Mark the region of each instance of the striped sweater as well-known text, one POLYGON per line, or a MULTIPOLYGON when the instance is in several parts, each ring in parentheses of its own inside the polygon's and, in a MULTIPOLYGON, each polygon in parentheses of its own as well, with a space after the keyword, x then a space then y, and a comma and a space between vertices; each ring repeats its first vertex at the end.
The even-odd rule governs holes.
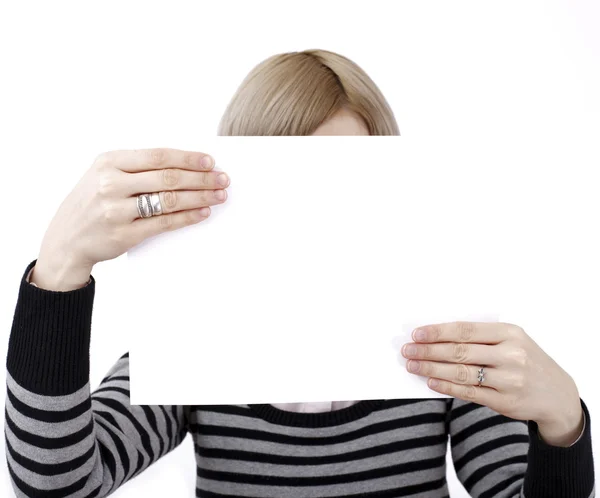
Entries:
POLYGON ((130 404, 128 353, 122 356, 110 369, 98 388, 92 391, 89 382, 89 347, 95 280, 83 288, 68 292, 47 291, 28 284, 25 278, 36 261, 32 262, 23 274, 9 342, 5 420, 6 457, 16 497, 105 497, 145 470, 160 457, 177 447, 188 434, 194 441, 197 466, 196 496, 205 497, 416 497, 431 498, 448 496, 445 461, 448 442, 458 476, 473 498, 526 497, 594 497, 594 476, 589 413, 582 400, 586 421, 583 436, 569 448, 548 446, 538 437, 536 423, 511 420, 482 406, 455 399, 366 400, 336 411, 320 413, 293 413, 269 405, 169 406, 147 406, 130 404))

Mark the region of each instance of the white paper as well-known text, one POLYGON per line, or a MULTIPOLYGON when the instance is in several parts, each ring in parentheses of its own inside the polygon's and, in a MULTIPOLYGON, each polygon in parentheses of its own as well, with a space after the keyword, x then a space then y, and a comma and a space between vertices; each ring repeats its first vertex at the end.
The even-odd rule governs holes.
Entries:
POLYGON ((395 137, 215 137, 202 140, 198 150, 213 154, 218 168, 232 177, 227 203, 214 207, 210 219, 197 225, 149 239, 128 253, 132 313, 127 317, 131 339, 132 402, 154 404, 212 404, 271 403, 391 398, 436 397, 420 377, 407 373, 398 346, 414 326, 478 317, 480 321, 511 321, 505 312, 513 299, 543 290, 550 263, 556 260, 550 244, 565 214, 553 203, 565 180, 542 164, 514 160, 514 150, 490 152, 490 144, 418 141, 395 137))

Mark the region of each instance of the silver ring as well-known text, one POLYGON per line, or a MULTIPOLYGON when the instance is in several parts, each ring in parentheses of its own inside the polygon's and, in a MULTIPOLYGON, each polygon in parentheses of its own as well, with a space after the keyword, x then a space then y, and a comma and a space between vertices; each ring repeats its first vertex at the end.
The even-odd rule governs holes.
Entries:
POLYGON ((478 384, 480 387, 485 380, 485 376, 484 367, 480 367, 478 371, 478 384))
POLYGON ((161 203, 159 193, 152 193, 150 196, 151 206, 153 211, 153 215, 161 215, 163 212, 161 203))
POLYGON ((150 196, 147 194, 140 194, 137 198, 137 207, 140 218, 148 218, 153 215, 152 208, 150 202, 150 196))

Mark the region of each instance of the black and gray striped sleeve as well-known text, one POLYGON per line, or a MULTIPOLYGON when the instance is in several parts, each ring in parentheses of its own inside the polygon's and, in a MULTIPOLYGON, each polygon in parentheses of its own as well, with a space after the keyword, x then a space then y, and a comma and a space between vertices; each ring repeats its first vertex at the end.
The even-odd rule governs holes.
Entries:
POLYGON ((183 406, 139 406, 130 404, 129 387, 129 357, 126 353, 112 367, 97 389, 91 394, 89 379, 89 351, 91 322, 95 285, 94 279, 84 288, 68 292, 47 291, 28 284, 26 278, 35 261, 28 266, 22 280, 11 332, 7 357, 7 383, 5 417, 6 457, 16 496, 104 497, 111 493, 181 443, 187 431, 183 406))
POLYGON ((578 440, 570 447, 557 447, 546 444, 538 435, 537 423, 514 420, 499 414, 487 407, 454 398, 452 402, 449 417, 450 442, 454 466, 458 477, 473 498, 591 498, 595 496, 594 471, 589 412, 585 403, 581 401, 585 418, 584 430, 578 440))

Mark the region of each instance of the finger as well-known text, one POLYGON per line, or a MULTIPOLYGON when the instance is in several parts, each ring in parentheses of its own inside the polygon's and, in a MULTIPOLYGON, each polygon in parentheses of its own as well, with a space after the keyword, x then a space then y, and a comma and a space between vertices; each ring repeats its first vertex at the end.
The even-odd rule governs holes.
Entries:
POLYGON ((126 175, 122 183, 123 187, 123 193, 127 195, 134 195, 142 193, 148 193, 164 191, 181 190, 212 190, 225 188, 229 186, 230 180, 227 174, 221 171, 189 171, 175 168, 153 171, 149 171, 126 175))
POLYGON ((432 378, 428 380, 428 386, 434 391, 467 401, 486 406, 494 409, 495 406, 501 406, 503 395, 494 389, 470 385, 461 385, 451 382, 439 379, 432 378))
MULTIPOLYGON (((186 210, 199 209, 203 207, 215 205, 223 203, 227 198, 227 191, 223 189, 219 190, 176 191, 159 192, 163 215, 186 210)), ((137 206, 137 197, 131 197, 122 201, 127 204, 128 222, 140 218, 137 206)))
POLYGON ((462 343, 440 343, 430 344, 408 343, 402 347, 402 354, 405 358, 412 359, 425 360, 469 364, 478 366, 483 365, 492 365, 497 366, 500 360, 498 352, 495 346, 478 344, 462 343))
POLYGON ((169 214, 155 216, 148 218, 139 218, 133 221, 130 226, 134 243, 136 245, 148 238, 162 233, 179 229, 203 221, 210 215, 210 207, 204 207, 200 209, 181 211, 169 214))
POLYGON ((178 168, 196 171, 212 169, 215 163, 213 158, 208 154, 169 148, 152 148, 150 149, 128 150, 119 150, 106 152, 99 155, 96 159, 96 164, 103 166, 111 166, 126 172, 130 173, 168 168, 178 168))
MULTIPOLYGON (((456 384, 465 385, 479 385, 479 366, 460 364, 453 364, 429 361, 409 360, 407 363, 407 369, 410 373, 421 376, 435 378, 452 382, 456 384)), ((483 386, 499 390, 507 387, 505 378, 500 373, 498 369, 492 367, 484 368, 484 379, 482 383, 483 386)))
POLYGON ((487 344, 497 344, 507 339, 509 335, 511 325, 504 323, 468 322, 450 322, 445 323, 429 325, 418 328, 413 331, 412 336, 413 340, 417 342, 431 343, 440 342, 457 342, 487 344))

